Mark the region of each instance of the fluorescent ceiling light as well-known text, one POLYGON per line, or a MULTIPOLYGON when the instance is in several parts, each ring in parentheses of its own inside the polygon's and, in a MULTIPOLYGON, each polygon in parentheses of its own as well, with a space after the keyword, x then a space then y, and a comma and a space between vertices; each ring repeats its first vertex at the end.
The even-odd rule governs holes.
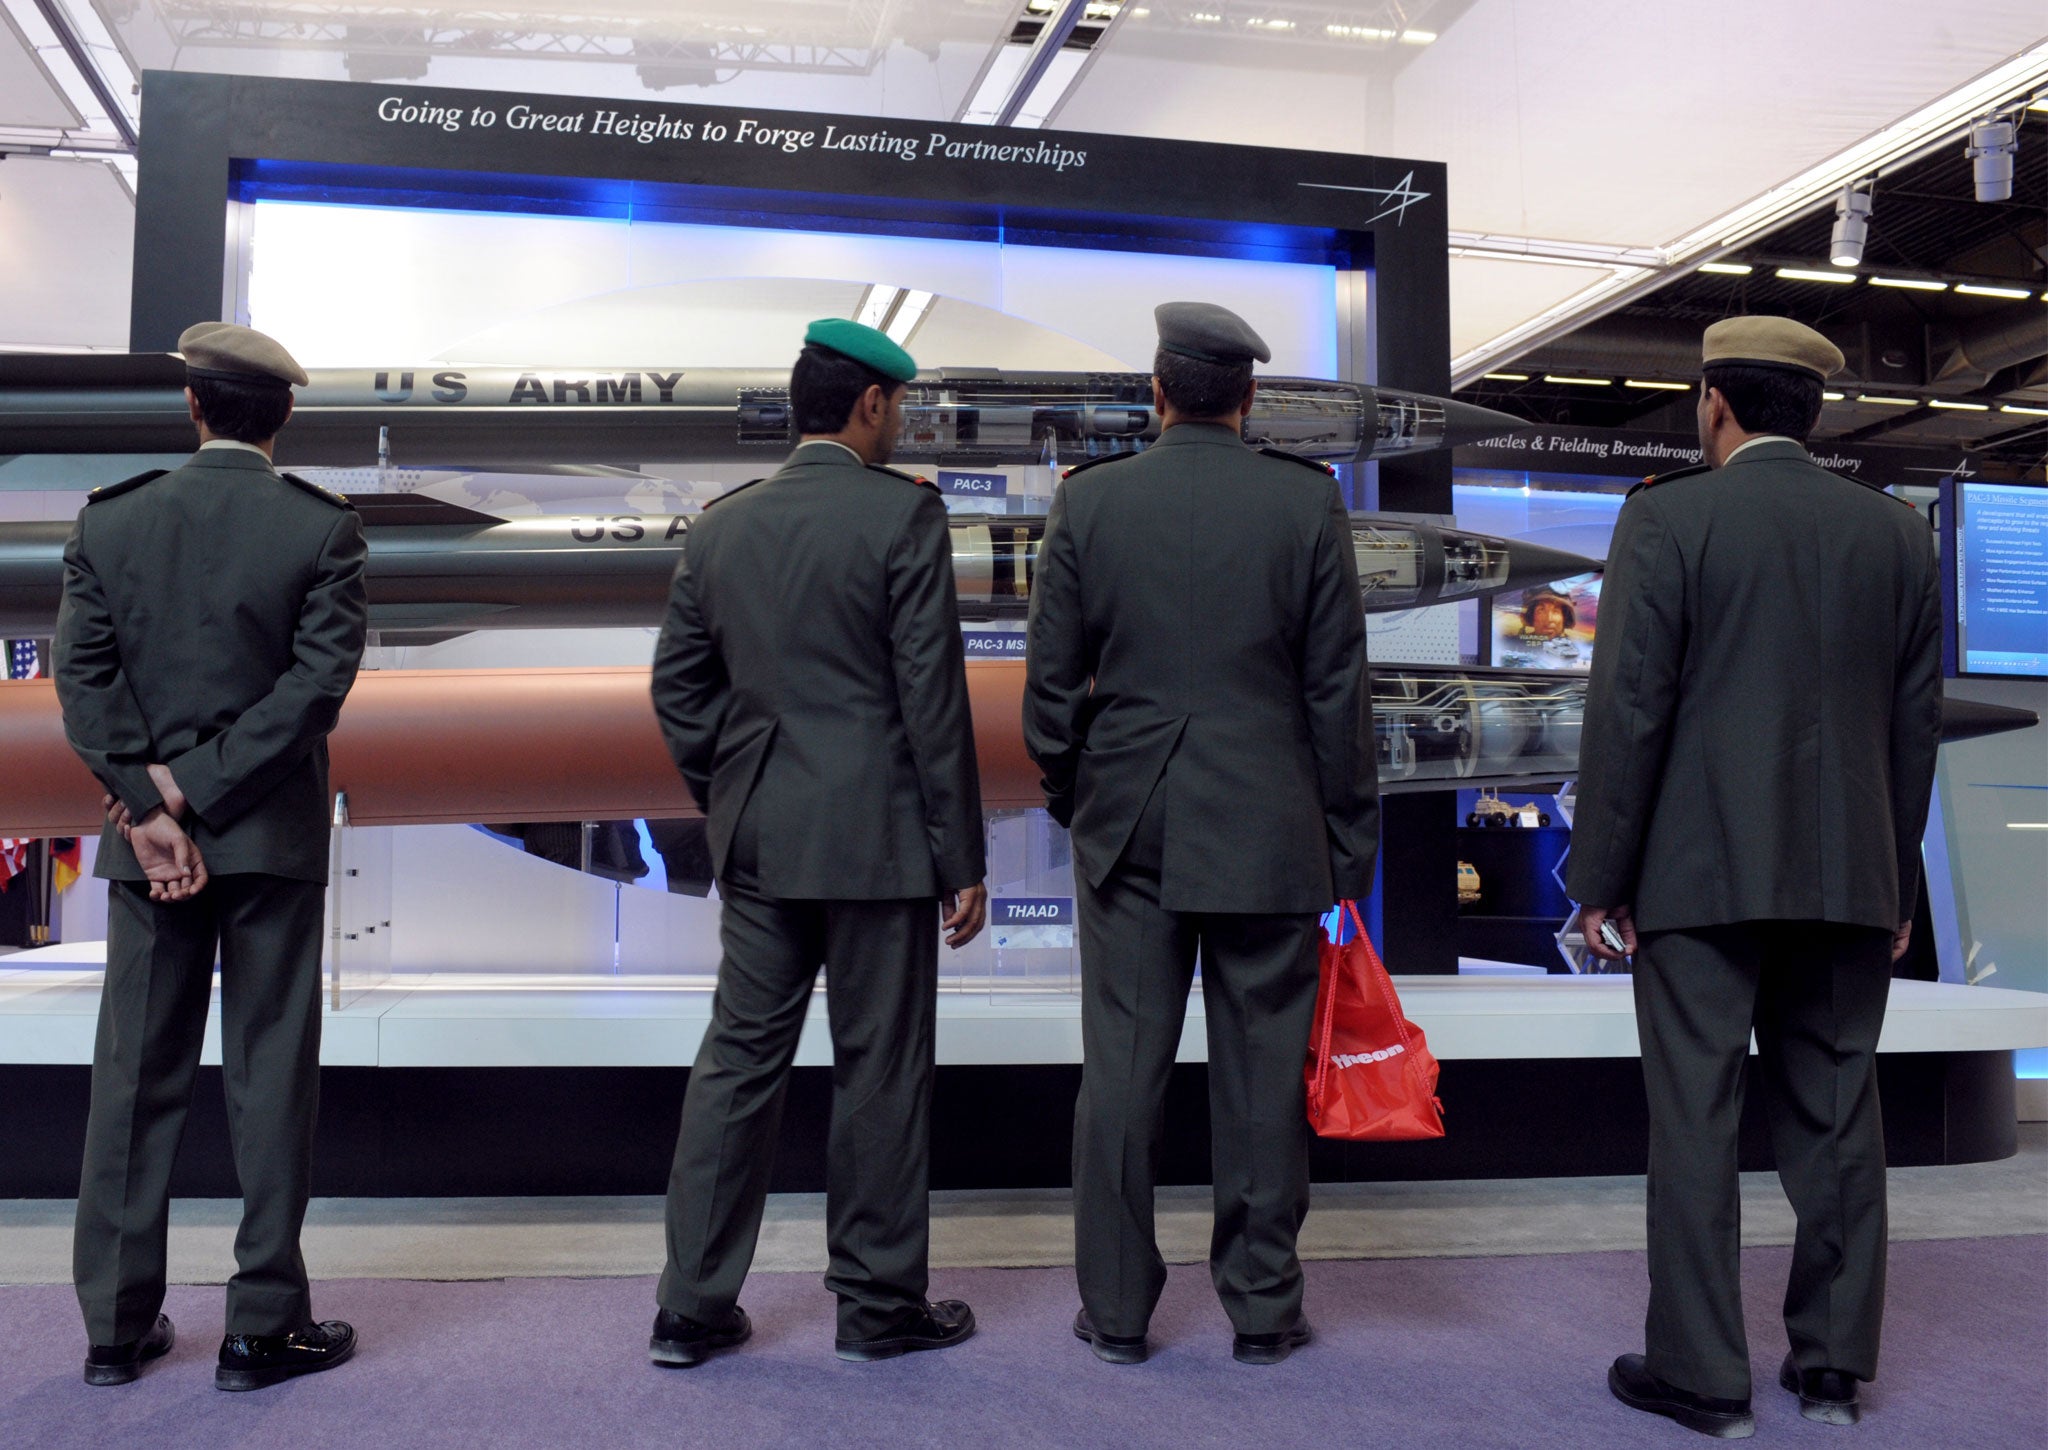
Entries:
POLYGON ((1749 264, 1718 262, 1702 263, 1698 270, 1702 272, 1722 275, 1745 276, 1752 274, 1754 268, 1749 264))
POLYGON ((1958 294, 2021 300, 2029 299, 2033 294, 2030 289, 1993 286, 1968 283, 1958 283, 1954 289, 1958 294))
POLYGON ((2044 408, 2012 404, 2001 405, 2000 411, 2009 414, 2036 416, 2048 416, 2048 408, 2044 408))
POLYGON ((1662 381, 1627 379, 1625 385, 1632 388, 1659 390, 1690 391, 1692 385, 1685 383, 1662 381))
POLYGON ((1324 28, 1326 35, 1346 39, 1387 41, 1395 39, 1397 32, 1390 29, 1342 24, 1326 24, 1324 28))
POLYGON ((906 346, 934 300, 933 292, 913 289, 905 293, 893 316, 883 330, 898 346, 906 346))
POLYGON ((856 312, 854 320, 859 323, 879 330, 885 325, 902 294, 902 289, 875 283, 869 287, 856 312))
POLYGON ((1845 400, 1845 395, 1838 392, 1824 391, 1823 396, 1823 401, 1830 402, 1838 402, 1845 400))
POLYGON ((1865 394, 1860 394, 1858 398, 1859 402, 1867 404, 1910 407, 1919 406, 1917 399, 1865 394))
POLYGON ((1508 372, 1491 372, 1483 375, 1486 379, 1498 381, 1525 382, 1529 380, 1529 375, 1525 374, 1508 372))
POLYGON ((1543 380, 1549 383, 1558 384, 1590 386, 1612 386, 1612 380, 1605 378, 1591 378, 1546 374, 1543 380))
POLYGON ((1855 283, 1858 279, 1857 275, 1787 267, 1776 268, 1775 276, 1782 280, 1825 283, 1846 285, 1855 283))
POLYGON ((1989 404, 1937 399, 1932 399, 1929 404, 1932 408, 1960 411, 1989 412, 1989 404))
POLYGON ((1401 43, 1416 45, 1427 45, 1434 42, 1439 36, 1434 32, 1413 29, 1403 30, 1400 36, 1401 43))
POLYGON ((2012 822, 2007 824, 2009 829, 2022 830, 2048 830, 2048 822, 2012 822))
POLYGON ((1934 292, 1942 292, 1948 289, 1948 283, 1925 279, 1903 278, 1893 278, 1873 276, 1868 279, 1870 285, 1883 287, 1934 292))
POLYGON ((1256 27, 1274 31, 1292 31, 1295 27, 1295 22, 1287 19, 1255 19, 1250 23, 1256 27))

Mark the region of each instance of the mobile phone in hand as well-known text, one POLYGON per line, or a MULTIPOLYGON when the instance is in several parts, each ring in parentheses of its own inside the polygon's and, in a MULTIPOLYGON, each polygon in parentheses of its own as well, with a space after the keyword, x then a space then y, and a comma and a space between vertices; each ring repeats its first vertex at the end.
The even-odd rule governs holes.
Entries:
POLYGON ((1603 944, 1610 950, 1618 954, 1626 955, 1627 951, 1625 940, 1611 919, 1605 919, 1600 924, 1598 934, 1603 944))

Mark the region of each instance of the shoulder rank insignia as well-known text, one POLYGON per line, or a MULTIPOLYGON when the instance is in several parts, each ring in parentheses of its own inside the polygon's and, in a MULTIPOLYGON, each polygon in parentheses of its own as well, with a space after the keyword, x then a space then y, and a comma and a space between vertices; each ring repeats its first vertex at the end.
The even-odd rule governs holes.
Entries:
POLYGON ((1261 455, 1293 463, 1316 471, 1328 477, 1335 477, 1334 469, 1328 464, 1273 447, 1263 447, 1257 450, 1261 455))
POLYGON ((86 502, 90 504, 128 493, 165 475, 170 470, 150 470, 118 482, 93 489, 88 494, 86 502))
POLYGON ((1138 451, 1128 451, 1100 455, 1077 464, 1061 473, 1062 480, 1070 479, 1080 473, 1099 466, 1140 456, 1138 451))
POLYGON ((930 490, 935 493, 940 492, 936 484, 921 476, 909 473, 878 463, 868 463, 863 466, 869 471, 884 474, 930 490))
POLYGON ((1663 483, 1712 471, 1711 465, 1701 463, 1684 468, 1654 475, 1647 476, 1628 490, 1626 497, 1633 497, 1636 493, 1663 483))
POLYGON ((706 510, 751 488, 765 480, 765 476, 744 483, 706 502, 702 507, 706 510))
POLYGON ((333 506, 353 511, 353 506, 345 495, 326 489, 292 473, 280 473, 279 477, 285 482, 314 497, 333 506))

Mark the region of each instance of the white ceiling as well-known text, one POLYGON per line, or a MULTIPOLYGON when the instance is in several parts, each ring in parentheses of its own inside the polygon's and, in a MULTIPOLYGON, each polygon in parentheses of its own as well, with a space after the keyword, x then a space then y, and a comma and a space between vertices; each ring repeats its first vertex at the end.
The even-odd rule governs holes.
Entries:
MULTIPOLYGON (((1448 163, 1452 228, 1484 250, 1453 253, 1453 353, 1471 359, 1542 318, 1609 294, 1613 280, 1650 274, 1507 258, 1501 247, 1632 249, 1617 261, 1661 266, 1658 253, 2048 40, 2042 0, 1724 0, 1711 7, 1615 0, 1136 0, 1052 118, 1056 128, 1386 154, 1448 163), (1434 38, 1407 45, 1389 35, 1404 26, 1434 38)), ((666 0, 476 6, 348 0, 59 0, 98 19, 134 66, 332 78, 417 72, 422 83, 760 105, 925 119, 952 119, 1022 9, 1022 0, 717 0, 680 7, 666 0)), ((0 346, 120 346, 125 338, 132 202, 104 163, 12 159, 0 168, 0 346)), ((76 123, 12 28, 0 24, 0 145, 13 127, 76 123)))

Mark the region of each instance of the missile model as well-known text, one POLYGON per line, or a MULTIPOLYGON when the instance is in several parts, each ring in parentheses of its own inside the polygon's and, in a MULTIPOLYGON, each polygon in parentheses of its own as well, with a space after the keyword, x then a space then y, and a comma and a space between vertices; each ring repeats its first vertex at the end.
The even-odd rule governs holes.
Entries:
MULTIPOLYGON (((477 629, 658 626, 692 515, 539 516, 507 520, 417 494, 353 495, 366 527, 371 624, 381 644, 426 644, 477 629)), ((1599 569, 1600 560, 1395 515, 1353 514, 1352 531, 1364 611, 1392 611, 1540 584, 1599 569)), ((1024 618, 1046 521, 1043 515, 954 514, 950 521, 960 616, 969 622, 1024 618)), ((68 522, 0 523, 0 637, 47 636, 53 627, 62 588, 62 554, 68 522)))
MULTIPOLYGON (((330 742, 332 788, 346 796, 348 820, 359 825, 607 820, 693 816, 697 809, 668 757, 653 711, 646 668, 368 671, 359 676, 330 742)), ((1577 771, 1586 677, 1557 673, 1391 664, 1372 668, 1380 788, 1387 793, 1479 786, 1534 788, 1570 779, 1577 771)), ((68 747, 52 682, 0 682, 0 826, 0 836, 69 836, 99 828, 101 788, 68 747)), ((1025 753, 1020 725, 1024 667, 1017 661, 970 660, 966 666, 984 806, 993 812, 1042 806, 1039 772, 1025 753)), ((2035 711, 1964 701, 1944 706, 1944 740, 2038 725, 2035 711)))
MULTIPOLYGON (((588 464, 758 462, 771 469, 795 442, 786 369, 474 367, 427 364, 408 368, 310 370, 311 383, 298 391, 294 420, 278 441, 279 466, 359 466, 380 456, 380 441, 406 466, 510 467, 541 457, 572 457, 588 464)), ((923 372, 909 385, 895 458, 906 464, 1067 464, 1136 450, 1157 437, 1149 374, 948 368, 923 372)), ((0 356, 0 453, 171 454, 190 450, 194 438, 182 394, 185 364, 172 354, 36 355, 0 356)), ((1447 399, 1357 383, 1264 376, 1245 432, 1248 441, 1335 463, 1354 463, 1448 447, 1526 426, 1510 416, 1447 399)))

